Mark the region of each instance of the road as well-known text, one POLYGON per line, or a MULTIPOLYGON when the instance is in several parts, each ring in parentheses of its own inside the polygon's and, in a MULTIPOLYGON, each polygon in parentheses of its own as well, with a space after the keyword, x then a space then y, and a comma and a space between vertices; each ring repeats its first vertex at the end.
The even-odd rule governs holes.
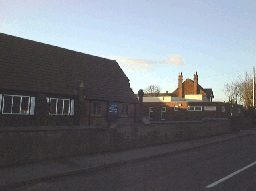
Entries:
POLYGON ((16 189, 22 191, 59 191, 98 191, 102 190, 107 191, 154 191, 198 191, 203 190, 208 191, 256 191, 256 134, 244 137, 237 138, 225 142, 213 144, 192 150, 151 159, 104 169, 93 172, 59 178, 54 180, 42 182, 16 189))

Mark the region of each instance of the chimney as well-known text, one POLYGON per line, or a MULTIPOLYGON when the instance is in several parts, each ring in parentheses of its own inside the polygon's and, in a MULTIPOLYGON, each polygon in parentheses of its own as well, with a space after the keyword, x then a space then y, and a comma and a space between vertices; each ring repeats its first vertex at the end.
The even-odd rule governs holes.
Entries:
POLYGON ((193 89, 194 91, 193 90, 194 94, 198 94, 198 76, 197 71, 194 75, 194 87, 193 89))
POLYGON ((178 97, 182 98, 183 96, 183 84, 182 86, 183 80, 183 76, 182 72, 181 72, 178 77, 178 97))
POLYGON ((141 88, 138 92, 138 99, 140 104, 142 104, 143 103, 143 99, 144 93, 142 89, 141 88))

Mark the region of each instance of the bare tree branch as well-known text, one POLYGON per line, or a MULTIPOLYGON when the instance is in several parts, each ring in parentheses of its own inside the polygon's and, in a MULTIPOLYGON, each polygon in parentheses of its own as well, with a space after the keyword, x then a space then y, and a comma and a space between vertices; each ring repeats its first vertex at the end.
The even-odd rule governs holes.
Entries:
POLYGON ((242 104, 247 108, 252 107, 253 91, 252 77, 250 74, 246 73, 245 73, 244 77, 239 76, 238 79, 232 82, 225 84, 225 92, 228 98, 229 102, 233 103, 237 103, 238 102, 242 104))
POLYGON ((160 91, 160 87, 157 85, 151 85, 147 87, 144 91, 146 94, 151 94, 149 95, 155 96, 159 95, 160 91))

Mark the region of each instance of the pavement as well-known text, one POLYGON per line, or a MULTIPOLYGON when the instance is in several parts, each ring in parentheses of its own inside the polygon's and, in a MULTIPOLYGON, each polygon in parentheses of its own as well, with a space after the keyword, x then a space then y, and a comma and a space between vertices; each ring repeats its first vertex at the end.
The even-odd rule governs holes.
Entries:
POLYGON ((161 145, 125 151, 113 153, 108 153, 61 159, 28 164, 16 166, 1 168, 0 171, 0 190, 13 190, 17 188, 37 184, 41 182, 57 179, 64 177, 68 177, 72 175, 76 175, 117 166, 126 164, 136 162, 153 159, 159 157, 167 156, 171 154, 192 150, 194 149, 229 141, 238 138, 252 135, 256 135, 256 130, 247 130, 229 134, 221 135, 208 138, 204 138, 196 140, 161 145))

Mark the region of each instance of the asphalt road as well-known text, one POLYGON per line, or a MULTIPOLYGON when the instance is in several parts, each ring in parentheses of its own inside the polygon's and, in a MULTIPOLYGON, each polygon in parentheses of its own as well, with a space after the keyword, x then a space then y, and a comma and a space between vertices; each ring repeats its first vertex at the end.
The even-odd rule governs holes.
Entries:
POLYGON ((252 135, 233 139, 229 141, 206 146, 192 150, 151 159, 100 170, 94 172, 64 177, 54 180, 43 182, 17 189, 23 191, 72 191, 100 191, 98 190, 111 191, 123 190, 128 191, 160 191, 164 190, 169 191, 198 191, 202 190, 217 191, 256 191, 256 135, 252 135), (210 188, 206 187, 210 185, 215 185, 210 188), (224 178, 223 182, 218 181, 224 178))

